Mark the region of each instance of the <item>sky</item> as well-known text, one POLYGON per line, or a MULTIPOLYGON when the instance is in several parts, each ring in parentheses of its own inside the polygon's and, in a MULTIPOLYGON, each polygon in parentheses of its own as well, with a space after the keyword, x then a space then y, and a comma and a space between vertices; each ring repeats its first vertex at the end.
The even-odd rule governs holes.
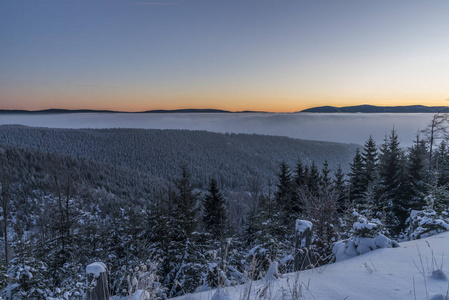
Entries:
POLYGON ((53 108, 140 111, 153 109, 208 108, 236 111, 253 110, 277 112, 293 112, 315 106, 327 105, 340 106, 365 104, 382 105, 445 105, 449 95, 449 0, 376 1, 354 0, 305 1, 295 0, 150 0, 0 0, 0 109, 26 109, 33 110, 53 108))

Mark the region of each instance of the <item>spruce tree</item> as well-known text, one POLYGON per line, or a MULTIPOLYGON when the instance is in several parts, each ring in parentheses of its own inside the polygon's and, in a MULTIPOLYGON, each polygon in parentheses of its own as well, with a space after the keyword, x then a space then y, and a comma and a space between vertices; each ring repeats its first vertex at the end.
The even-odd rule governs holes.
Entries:
POLYGON ((200 283, 201 275, 205 270, 203 270, 204 264, 198 262, 204 258, 204 245, 200 241, 203 237, 199 234, 192 234, 198 225, 197 215, 198 213, 198 195, 190 181, 190 175, 186 166, 182 166, 182 171, 181 178, 176 181, 176 189, 173 193, 173 195, 169 195, 169 199, 172 203, 170 212, 165 225, 169 228, 167 237, 169 240, 164 260, 162 266, 165 274, 165 278, 164 282, 169 291, 168 296, 171 297, 178 296, 186 292, 193 292, 200 283), (179 286, 178 282, 185 282, 185 286, 179 286))
POLYGON ((378 156, 376 144, 371 135, 368 140, 365 144, 363 150, 361 154, 363 162, 363 170, 365 183, 367 186, 371 184, 376 180, 377 176, 377 166, 378 156))
POLYGON ((434 159, 435 163, 435 167, 434 170, 439 174, 438 177, 439 178, 438 182, 440 185, 444 185, 448 183, 449 183, 449 148, 446 142, 447 141, 442 140, 435 152, 434 159))
POLYGON ((323 167, 321 171, 321 186, 326 189, 331 187, 332 180, 330 176, 330 171, 329 166, 327 160, 326 160, 323 165, 323 167))
POLYGON ((339 212, 341 212, 347 209, 348 208, 347 197, 347 192, 345 184, 346 184, 345 175, 342 170, 341 165, 339 165, 334 175, 333 186, 337 196, 337 203, 339 212))
POLYGON ((279 210, 275 217, 279 219, 278 222, 283 225, 288 226, 292 225, 294 221, 298 216, 301 210, 298 196, 295 187, 295 183, 292 176, 291 171, 285 161, 280 164, 280 170, 277 175, 278 179, 277 189, 275 194, 275 198, 277 206, 279 210))
POLYGON ((198 193, 194 191, 194 187, 190 182, 190 175, 188 171, 186 166, 182 166, 182 173, 181 178, 176 181, 176 190, 174 198, 174 208, 173 212, 174 216, 180 224, 184 230, 187 238, 189 237, 196 228, 198 224, 197 216, 198 212, 198 193))
POLYGON ((203 202, 204 213, 203 214, 203 221, 206 231, 212 234, 217 237, 221 240, 225 237, 227 229, 228 219, 226 207, 226 202, 217 184, 216 180, 213 178, 210 180, 208 192, 204 197, 203 202))
POLYGON ((321 179, 320 176, 317 166, 313 161, 312 164, 309 169, 305 169, 308 170, 306 180, 307 187, 309 192, 310 193, 314 195, 318 195, 320 189, 319 188, 321 179))
POLYGON ((307 172, 302 163, 301 160, 298 160, 295 167, 294 174, 294 181, 297 189, 305 185, 306 183, 307 172))
POLYGON ((350 164, 351 172, 347 175, 349 175, 349 179, 350 189, 349 193, 350 197, 350 201, 357 205, 358 204, 363 204, 364 194, 366 190, 366 186, 364 176, 364 171, 363 160, 359 149, 357 149, 352 163, 350 164))
POLYGON ((409 207, 414 210, 421 210, 425 205, 424 197, 426 192, 426 179, 427 169, 425 165, 426 160, 427 156, 427 152, 425 144, 418 135, 412 147, 409 148, 407 166, 408 179, 405 183, 409 185, 409 207))
POLYGON ((405 156, 403 151, 400 147, 400 142, 394 128, 382 145, 379 160, 379 165, 380 185, 377 191, 376 199, 377 201, 377 212, 385 211, 386 225, 393 234, 398 234, 401 230, 405 228, 405 222, 408 216, 407 192, 405 160, 405 156))

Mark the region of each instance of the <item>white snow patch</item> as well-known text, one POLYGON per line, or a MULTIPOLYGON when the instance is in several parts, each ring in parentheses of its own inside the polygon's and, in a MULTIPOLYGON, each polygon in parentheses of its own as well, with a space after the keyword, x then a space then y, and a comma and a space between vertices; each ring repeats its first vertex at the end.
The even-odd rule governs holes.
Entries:
POLYGON ((373 229, 377 227, 377 224, 368 222, 365 218, 360 218, 358 222, 356 222, 353 224, 353 228, 356 230, 368 229, 369 230, 373 229))
POLYGON ((270 266, 264 279, 264 280, 268 282, 270 281, 274 281, 278 278, 279 278, 278 262, 277 261, 273 261, 270 266))
MULTIPOLYGON (((424 239, 400 243, 401 247, 395 248, 385 248, 359 255, 343 261, 328 265, 324 268, 319 268, 319 272, 314 269, 299 272, 299 283, 303 286, 301 300, 318 299, 322 300, 345 299, 362 299, 367 300, 390 299, 444 299, 448 290, 448 281, 432 278, 432 270, 426 271, 426 282, 412 260, 419 262, 420 256, 425 261, 431 261, 433 254, 438 261, 449 262, 449 231, 424 239)), ((271 287, 273 295, 291 295, 293 291, 292 283, 298 277, 298 273, 283 274, 271 287)), ((228 294, 222 298, 214 298, 213 300, 240 300, 249 286, 248 284, 227 289, 228 294)), ((192 294, 186 297, 179 297, 178 300, 211 300, 217 290, 212 290, 205 292, 192 294)), ((257 292, 263 290, 268 285, 265 280, 252 282, 250 300, 256 299, 257 292)), ((449 264, 445 263, 441 269, 445 274, 449 274, 449 264)), ((377 244, 381 244, 386 241, 381 237, 370 242, 377 244)))
POLYGON ((221 287, 220 287, 216 289, 216 291, 213 295, 210 300, 229 300, 231 299, 228 291, 225 289, 221 287))
POLYGON ((89 264, 86 268, 86 274, 93 274, 95 278, 97 278, 101 275, 100 274, 107 271, 107 268, 105 264, 101 262, 94 262, 96 263, 89 264))
POLYGON ((313 230, 312 229, 312 223, 309 221, 305 220, 301 220, 297 219, 296 222, 296 232, 303 232, 307 229, 313 230))
POLYGON ((150 293, 144 290, 137 290, 131 297, 129 300, 149 300, 150 298, 150 293))

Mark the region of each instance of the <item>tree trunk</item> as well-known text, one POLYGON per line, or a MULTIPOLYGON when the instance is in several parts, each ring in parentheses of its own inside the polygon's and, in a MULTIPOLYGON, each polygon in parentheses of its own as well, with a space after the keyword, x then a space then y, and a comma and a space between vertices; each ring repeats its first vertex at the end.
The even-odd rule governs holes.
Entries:
POLYGON ((108 282, 107 275, 107 270, 106 265, 100 262, 96 262, 91 264, 86 267, 87 283, 88 288, 86 294, 87 300, 108 300, 110 295, 109 294, 108 282))

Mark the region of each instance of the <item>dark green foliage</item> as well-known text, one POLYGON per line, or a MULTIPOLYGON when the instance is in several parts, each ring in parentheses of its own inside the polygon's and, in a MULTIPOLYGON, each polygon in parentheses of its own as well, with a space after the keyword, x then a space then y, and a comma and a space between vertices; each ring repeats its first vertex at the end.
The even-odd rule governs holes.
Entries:
MULTIPOLYGON (((283 137, 241 134, 224 134, 201 131, 175 130, 111 129, 65 129, 37 128, 9 125, 0 127, 0 144, 51 154, 55 154, 94 163, 98 166, 88 166, 84 176, 92 176, 91 183, 99 174, 95 170, 101 171, 103 180, 107 179, 115 181, 114 184, 102 184, 117 196, 127 193, 123 197, 133 201, 155 197, 160 193, 159 187, 164 187, 177 178, 179 165, 188 164, 192 183, 199 188, 206 191, 210 177, 215 178, 223 190, 249 190, 254 177, 259 176, 261 181, 265 183, 274 178, 278 168, 278 162, 283 159, 293 165, 300 156, 306 161, 315 161, 320 164, 327 160, 331 169, 335 169, 340 162, 344 169, 355 151, 355 145, 301 140, 283 137), (115 184, 119 184, 120 191, 115 191, 115 184), (328 157, 331 148, 332 156, 328 157)), ((32 154, 28 163, 33 163, 34 158, 32 154)), ((47 165, 40 165, 37 167, 45 169, 47 165)), ((32 172, 27 172, 25 176, 32 176, 32 172)), ((20 166, 16 171, 21 170, 20 166)))
POLYGON ((173 207, 172 209, 173 217, 180 221, 180 226, 185 232, 185 236, 189 237, 198 225, 198 210, 199 212, 198 202, 199 194, 193 190, 194 188, 190 181, 190 175, 187 169, 187 166, 182 166, 182 173, 181 178, 176 181, 176 190, 173 199, 173 207))
POLYGON ((339 211, 342 212, 348 209, 348 205, 347 188, 346 184, 345 175, 343 172, 341 167, 339 167, 335 173, 334 176, 333 184, 335 191, 337 195, 337 202, 339 211))
POLYGON ((306 180, 306 184, 309 192, 316 195, 319 192, 321 179, 320 176, 317 165, 313 162, 308 170, 306 180))
POLYGON ((381 148, 381 152, 379 160, 379 166, 380 184, 376 194, 377 205, 376 209, 378 213, 384 211, 386 215, 386 220, 385 225, 390 229, 391 233, 396 235, 405 228, 405 222, 408 216, 408 212, 409 204, 407 194, 408 196, 406 169, 406 163, 404 151, 399 147, 399 140, 395 130, 393 129, 388 138, 386 138, 381 148))
POLYGON ((332 180, 330 176, 330 170, 327 162, 326 160, 321 171, 321 186, 326 189, 331 187, 331 184, 332 180))
POLYGON ((360 204, 363 202, 364 194, 366 191, 366 184, 364 172, 364 167, 362 157, 359 149, 357 149, 352 164, 350 164, 351 168, 351 172, 347 175, 349 175, 350 201, 356 204, 360 204))
POLYGON ((301 160, 298 160, 295 167, 294 174, 294 181, 296 185, 296 187, 300 187, 306 184, 307 173, 306 168, 308 167, 305 168, 302 163, 301 160))
POLYGON ((446 141, 443 140, 439 145, 435 152, 434 156, 435 166, 435 170, 439 175, 439 179, 438 183, 441 185, 444 185, 449 183, 449 148, 446 142, 446 141))
POLYGON ((365 184, 368 185, 376 181, 378 176, 377 172, 377 168, 378 156, 376 144, 371 135, 365 144, 365 145, 363 150, 361 154, 363 162, 363 169, 365 184))
POLYGON ((294 221, 298 216, 301 211, 301 206, 295 186, 295 182, 292 176, 291 171, 285 161, 280 164, 280 169, 277 175, 278 179, 277 189, 274 196, 275 198, 277 212, 275 212, 274 220, 282 225, 289 227, 294 223, 294 221))
POLYGON ((204 196, 203 203, 203 221, 206 231, 212 234, 220 240, 222 240, 226 235, 229 227, 228 222, 228 216, 226 206, 226 202, 217 184, 216 180, 213 178, 210 180, 208 193, 204 196))
POLYGON ((425 204, 424 197, 427 189, 426 184, 426 177, 428 173, 428 169, 425 164, 427 155, 426 147, 424 141, 420 140, 419 136, 417 136, 413 146, 409 148, 407 166, 408 180, 404 183, 409 186, 409 191, 408 195, 409 199, 409 208, 415 210, 422 210, 425 204))

